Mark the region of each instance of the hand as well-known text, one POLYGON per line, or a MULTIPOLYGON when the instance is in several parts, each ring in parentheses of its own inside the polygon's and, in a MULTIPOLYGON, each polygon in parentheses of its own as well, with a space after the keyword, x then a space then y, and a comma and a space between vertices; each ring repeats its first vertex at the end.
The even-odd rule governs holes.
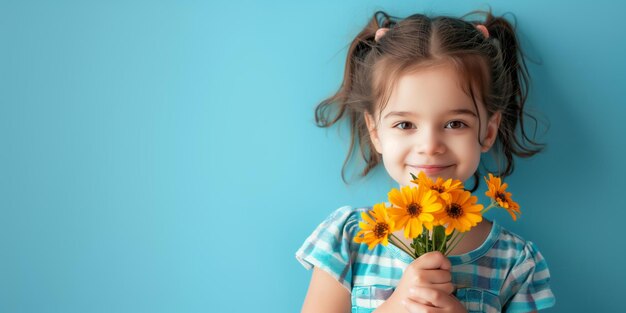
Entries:
POLYGON ((451 294, 454 290, 454 285, 452 284, 451 265, 450 261, 440 252, 430 252, 421 256, 410 264, 405 270, 394 292, 388 300, 376 311, 385 312, 428 312, 440 310, 440 312, 463 312, 465 310, 459 301, 451 294), (427 290, 425 295, 418 294, 423 290, 427 290))
POLYGON ((406 299, 409 295, 409 289, 417 287, 424 287, 438 290, 447 294, 451 294, 454 290, 454 285, 452 284, 451 265, 450 261, 441 252, 430 252, 421 256, 411 263, 405 270, 402 277, 395 290, 394 295, 400 299, 406 299))
POLYGON ((433 312, 466 313, 467 311, 461 303, 455 296, 446 293, 440 290, 424 287, 418 287, 414 288, 411 288, 407 299, 401 302, 409 313, 429 313, 433 312))

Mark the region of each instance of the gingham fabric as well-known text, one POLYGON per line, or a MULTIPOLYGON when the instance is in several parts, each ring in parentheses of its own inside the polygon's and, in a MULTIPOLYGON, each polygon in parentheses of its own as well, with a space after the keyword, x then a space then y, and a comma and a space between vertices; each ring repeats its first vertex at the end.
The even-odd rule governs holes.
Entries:
MULTIPOLYGON (((506 230, 494 221, 491 231, 484 243, 478 248, 468 253, 449 257, 452 265, 452 279, 457 289, 454 294, 465 306, 469 312, 528 312, 554 306, 555 299, 549 285, 550 275, 546 262, 534 244, 506 230)), ((372 250, 368 250, 367 245, 354 242, 353 239, 359 229, 358 224, 361 219, 361 213, 372 207, 356 208, 345 206, 336 210, 313 231, 296 253, 296 257, 306 269, 311 269, 315 266, 327 272, 341 283, 351 294, 353 313, 371 312, 381 304, 392 294, 400 279, 404 269, 413 261, 410 256, 391 244, 387 246, 378 245, 372 250)))

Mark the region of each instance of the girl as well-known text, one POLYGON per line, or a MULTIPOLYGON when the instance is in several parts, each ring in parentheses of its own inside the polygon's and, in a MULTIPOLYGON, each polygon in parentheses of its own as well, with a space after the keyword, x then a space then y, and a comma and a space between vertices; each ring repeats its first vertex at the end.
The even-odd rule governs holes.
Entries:
MULTIPOLYGON (((319 126, 328 127, 348 116, 351 126, 352 140, 342 173, 356 145, 366 162, 362 177, 381 162, 388 173, 400 186, 411 186, 411 173, 417 175, 420 171, 431 177, 453 178, 466 181, 473 177, 473 192, 478 187, 480 174, 478 170, 481 154, 491 150, 501 157, 499 177, 510 175, 514 169, 513 156, 530 157, 543 148, 525 133, 523 120, 528 78, 513 27, 504 19, 482 11, 486 19, 483 23, 448 17, 432 17, 416 14, 401 20, 379 11, 353 41, 348 52, 343 83, 336 94, 320 103, 316 109, 316 120, 319 126)), ((370 209, 344 206, 332 213, 306 240, 295 256, 307 268, 314 268, 302 312, 529 312, 553 306, 554 298, 549 285, 549 273, 546 263, 534 244, 506 230, 495 222, 484 220, 469 231, 448 258, 437 252, 428 253, 415 260, 394 245, 377 245, 373 250, 352 240, 358 231, 362 213, 370 209)), ((401 229, 395 237, 405 238, 401 229)))

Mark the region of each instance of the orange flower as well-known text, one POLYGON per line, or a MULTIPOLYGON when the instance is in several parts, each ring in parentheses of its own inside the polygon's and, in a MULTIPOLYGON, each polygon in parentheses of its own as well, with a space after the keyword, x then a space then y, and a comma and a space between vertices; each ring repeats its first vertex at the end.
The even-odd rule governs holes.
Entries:
POLYGON ((480 204, 476 204, 477 200, 478 200, 476 196, 472 196, 471 192, 457 189, 449 192, 449 197, 444 198, 445 204, 440 217, 440 224, 446 226, 445 234, 448 235, 452 233, 455 229, 460 232, 465 232, 478 224, 482 220, 482 216, 481 212, 484 207, 480 204))
POLYGON ((444 181, 441 177, 437 177, 436 182, 432 180, 422 172, 419 172, 417 179, 412 180, 412 182, 425 187, 429 189, 434 191, 438 196, 449 192, 453 190, 461 190, 464 188, 463 183, 459 180, 454 179, 450 178, 444 181))
POLYGON ((517 217, 516 214, 521 214, 520 208, 519 204, 513 201, 511 197, 513 195, 509 192, 506 192, 506 188, 509 186, 505 183, 502 183, 500 178, 496 177, 489 173, 489 180, 486 176, 484 178, 487 183, 489 190, 485 194, 493 200, 499 206, 507 210, 515 221, 517 217))
POLYGON ((432 222, 435 220, 433 214, 441 209, 442 205, 438 201, 438 197, 430 190, 421 186, 415 187, 403 186, 400 191, 394 188, 388 193, 388 198, 394 207, 389 209, 389 212, 395 222, 398 229, 404 228, 404 236, 407 238, 415 238, 422 234, 423 228, 432 229, 432 222))
POLYGON ((374 205, 373 210, 369 211, 370 215, 363 211, 361 214, 363 221, 358 223, 361 230, 355 236, 354 241, 358 243, 365 243, 368 245, 368 249, 373 249, 377 244, 382 243, 385 247, 388 243, 388 237, 394 230, 394 221, 390 218, 384 203, 379 203, 374 205))
MULTIPOLYGON (((444 181, 441 177, 437 177, 436 181, 431 180, 424 172, 419 172, 417 179, 412 180, 412 182, 424 187, 433 191, 437 198, 437 200, 444 208, 446 204, 445 198, 449 196, 449 192, 456 190, 464 190, 463 183, 459 180, 454 179, 450 178, 444 181)), ((433 225, 441 225, 438 218, 434 220, 433 225)))

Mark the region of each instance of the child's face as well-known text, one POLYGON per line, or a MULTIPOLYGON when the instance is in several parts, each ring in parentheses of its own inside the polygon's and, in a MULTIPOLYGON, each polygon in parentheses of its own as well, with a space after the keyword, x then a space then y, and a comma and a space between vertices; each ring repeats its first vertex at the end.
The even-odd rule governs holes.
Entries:
POLYGON ((472 100, 459 86, 456 70, 449 63, 443 65, 422 69, 415 73, 408 74, 400 78, 384 110, 373 117, 366 113, 365 117, 375 149, 382 154, 383 163, 390 176, 402 186, 410 185, 411 173, 417 176, 418 172, 422 171, 429 177, 455 178, 464 181, 471 177, 478 167, 481 153, 489 150, 496 138, 501 113, 495 113, 488 121, 486 111, 482 103, 478 102, 479 113, 477 112, 472 100), (478 141, 479 131, 483 146, 478 141), (481 126, 479 130, 479 115, 481 119, 481 126))

